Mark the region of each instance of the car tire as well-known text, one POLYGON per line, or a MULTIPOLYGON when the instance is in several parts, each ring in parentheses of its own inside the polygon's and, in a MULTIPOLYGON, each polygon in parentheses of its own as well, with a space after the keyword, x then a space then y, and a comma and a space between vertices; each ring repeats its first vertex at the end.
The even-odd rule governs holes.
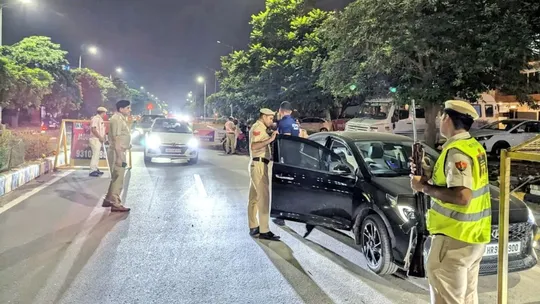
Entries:
POLYGON ((510 144, 504 141, 499 141, 501 142, 497 142, 493 145, 492 150, 491 152, 493 156, 498 157, 500 156, 501 150, 510 148, 510 144))
POLYGON ((381 275, 387 275, 395 273, 398 270, 398 266, 393 262, 391 241, 385 224, 379 216, 374 214, 371 214, 366 217, 363 222, 359 234, 362 251, 367 262, 367 266, 374 272, 381 275))
POLYGON ((328 132, 328 129, 326 128, 322 128, 321 127, 320 132, 328 132))

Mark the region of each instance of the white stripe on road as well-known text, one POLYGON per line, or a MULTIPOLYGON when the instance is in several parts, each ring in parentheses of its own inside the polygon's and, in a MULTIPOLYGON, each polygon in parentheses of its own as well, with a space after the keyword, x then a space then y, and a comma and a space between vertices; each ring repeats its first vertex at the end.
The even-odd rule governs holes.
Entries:
MULTIPOLYGON (((18 197, 6 204, 0 207, 0 214, 1 214, 6 211, 27 199, 32 196, 61 179, 75 171, 71 170, 66 170, 68 171, 63 171, 52 179, 39 186, 28 192, 18 197)), ((5 195, 9 195, 9 192, 8 194, 5 195)))
POLYGON ((201 178, 199 174, 194 174, 195 181, 196 187, 201 197, 205 198, 207 197, 207 193, 203 184, 201 178))

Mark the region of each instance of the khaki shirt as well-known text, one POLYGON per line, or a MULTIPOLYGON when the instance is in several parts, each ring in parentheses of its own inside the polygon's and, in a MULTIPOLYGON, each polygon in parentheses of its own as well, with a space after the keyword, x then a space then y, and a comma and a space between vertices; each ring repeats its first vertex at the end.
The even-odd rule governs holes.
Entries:
POLYGON ((110 120, 109 141, 111 146, 116 146, 121 147, 128 150, 131 143, 131 133, 128 126, 127 119, 125 116, 119 113, 115 113, 110 120))
MULTIPOLYGON (((449 188, 456 187, 464 187, 472 190, 473 186, 472 173, 472 169, 473 161, 470 157, 459 150, 459 149, 454 148, 449 150, 447 154, 446 159, 444 170, 445 171, 447 187, 449 188), (465 163, 466 167, 462 169, 462 164, 461 162, 465 163), (461 168, 458 169, 457 163, 459 163, 461 168)), ((458 140, 471 138, 471 136, 468 132, 464 132, 456 135, 448 139, 444 145, 443 144, 443 149, 449 145, 449 144, 458 140)))
MULTIPOLYGON (((99 135, 99 136, 103 138, 105 135, 105 125, 103 119, 100 115, 96 115, 92 118, 91 123, 91 128, 96 128, 96 130, 99 135)), ((94 134, 94 133, 91 132, 91 138, 97 138, 94 134)))
MULTIPOLYGON (((267 132, 267 127, 258 119, 252 126, 249 132, 250 146, 251 148, 252 143, 262 142, 270 138, 267 132)), ((257 150, 250 149, 250 157, 252 158, 257 157, 261 157, 270 160, 270 144, 265 147, 257 150)))

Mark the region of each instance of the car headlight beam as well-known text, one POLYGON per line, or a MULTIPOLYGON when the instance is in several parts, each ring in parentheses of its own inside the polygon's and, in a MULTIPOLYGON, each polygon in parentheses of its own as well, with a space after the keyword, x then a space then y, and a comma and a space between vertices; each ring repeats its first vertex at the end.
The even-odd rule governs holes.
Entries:
POLYGON ((155 150, 159 149, 160 145, 161 145, 161 141, 159 137, 154 135, 150 135, 149 137, 148 135, 147 143, 146 143, 148 148, 155 150))
POLYGON ((192 149, 197 149, 199 145, 199 141, 196 138, 192 138, 188 141, 187 146, 192 149))

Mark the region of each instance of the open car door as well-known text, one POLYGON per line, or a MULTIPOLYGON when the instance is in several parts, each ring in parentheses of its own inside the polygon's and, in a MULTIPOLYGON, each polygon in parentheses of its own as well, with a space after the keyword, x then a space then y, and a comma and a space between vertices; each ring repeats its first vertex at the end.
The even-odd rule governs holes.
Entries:
POLYGON ((311 140, 293 136, 279 135, 273 145, 272 195, 271 213, 272 217, 302 222, 312 225, 316 225, 339 229, 349 229, 351 225, 353 194, 357 179, 353 168, 341 159, 338 155, 327 148, 311 140))

